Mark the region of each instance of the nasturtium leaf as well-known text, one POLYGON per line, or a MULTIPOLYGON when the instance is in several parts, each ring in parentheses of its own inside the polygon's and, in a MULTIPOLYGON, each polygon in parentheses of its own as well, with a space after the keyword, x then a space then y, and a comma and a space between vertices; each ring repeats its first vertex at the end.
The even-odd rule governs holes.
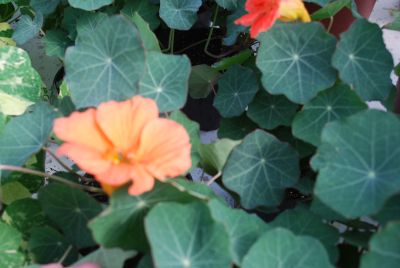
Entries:
POLYGON ((263 206, 270 207, 279 205, 284 196, 285 188, 295 185, 299 177, 299 158, 297 153, 289 144, 281 142, 273 136, 261 130, 256 130, 244 138, 243 142, 234 148, 229 157, 223 171, 223 182, 226 187, 240 195, 242 206, 249 209, 259 206, 263 206))
POLYGON ((25 51, 19 48, 10 46, 0 47, 0 112, 6 115, 21 115, 26 109, 28 107, 40 99, 42 82, 40 76, 32 66, 29 56, 25 51))
POLYGON ((232 56, 224 58, 212 65, 212 68, 217 71, 223 71, 236 64, 242 64, 244 63, 251 58, 254 54, 254 52, 250 49, 246 49, 232 56))
POLYGON ((107 14, 101 12, 97 12, 95 13, 90 13, 86 14, 83 16, 78 16, 76 19, 76 29, 79 39, 79 36, 85 36, 93 34, 96 30, 98 26, 102 23, 102 21, 107 19, 108 18, 107 14))
POLYGON ((9 205, 15 201, 18 200, 30 197, 32 195, 31 194, 27 188, 19 182, 17 181, 14 181, 6 183, 0 185, 0 203, 2 203, 6 205, 9 205))
POLYGON ((243 258, 247 253, 249 249, 265 231, 269 229, 269 226, 261 219, 258 216, 249 214, 242 210, 230 208, 218 200, 214 199, 208 203, 213 218, 216 221, 224 225, 230 239, 231 250, 233 254, 234 263, 240 266, 243 258))
POLYGON ((39 12, 37 12, 35 17, 32 21, 32 18, 28 15, 22 15, 18 22, 16 23, 16 27, 12 37, 17 43, 17 44, 21 45, 27 42, 38 34, 43 25, 44 19, 43 20, 43 15, 39 12))
POLYGON ((238 2, 241 0, 216 0, 217 4, 222 7, 229 10, 233 10, 237 8, 238 6, 238 2))
POLYGON ((187 56, 169 55, 156 52, 149 52, 147 55, 147 72, 140 81, 139 95, 151 98, 155 100, 159 108, 160 112, 167 112, 176 110, 182 108, 186 101, 188 89, 188 83, 191 66, 189 58, 187 56))
POLYGON ((140 17, 144 19, 149 25, 151 30, 155 30, 159 25, 160 21, 158 17, 159 8, 148 0, 134 0, 136 1, 131 1, 127 2, 127 3, 121 11, 123 13, 127 15, 132 18, 133 17, 134 17, 136 13, 138 13, 140 17))
POLYGON ((142 251, 146 250, 148 246, 144 230, 144 226, 143 219, 152 206, 160 202, 167 201, 188 202, 194 199, 188 193, 182 192, 168 183, 161 183, 157 182, 153 190, 138 196, 133 196, 129 195, 125 187, 114 192, 110 200, 110 206, 98 216, 91 221, 89 225, 95 239, 99 244, 107 248, 115 247, 119 247, 123 249, 134 249, 142 251))
POLYGON ((143 47, 136 27, 126 18, 120 15, 103 19, 93 32, 80 35, 76 41, 76 45, 67 49, 65 57, 66 79, 68 85, 71 91, 72 98, 77 108, 81 108, 91 106, 96 106, 102 102, 112 100, 123 100, 136 94, 138 90, 139 80, 145 72, 145 56, 143 47))
POLYGON ((392 88, 392 82, 390 76, 394 65, 392 56, 385 46, 382 35, 382 31, 378 25, 371 23, 364 19, 360 19, 353 23, 349 30, 342 34, 339 44, 332 61, 334 67, 338 69, 340 78, 353 87, 356 92, 365 100, 385 100, 392 88))
POLYGON ((201 98, 205 98, 209 95, 213 88, 220 75, 218 71, 205 64, 200 64, 202 65, 197 65, 193 66, 191 72, 189 80, 189 93, 192 98, 197 99, 201 98))
POLYGON ((160 16, 170 29, 185 30, 189 30, 193 26, 197 19, 197 12, 202 4, 202 0, 160 0, 160 16))
POLYGON ((100 213, 102 209, 100 204, 94 199, 80 190, 59 184, 53 183, 42 188, 39 192, 38 199, 46 214, 63 232, 67 240, 78 248, 84 248, 96 245, 95 244, 90 231, 87 226, 88 222, 93 218, 100 213))
POLYGON ((1 4, 0 2, 0 23, 9 21, 13 16, 15 12, 16 11, 13 3, 1 4))
POLYGON ((137 13, 135 13, 131 18, 132 21, 136 26, 140 34, 141 38, 143 42, 143 45, 147 52, 148 51, 154 51, 161 52, 160 46, 156 35, 151 30, 148 23, 137 13))
POLYGON ((315 98, 305 105, 304 105, 302 109, 296 116, 293 122, 292 129, 294 136, 300 139, 317 146, 320 144, 320 138, 322 130, 327 123, 349 116, 367 108, 368 107, 365 102, 361 101, 357 94, 344 84, 339 84, 329 89, 318 94, 316 98, 315 98))
POLYGON ((45 216, 41 207, 38 201, 34 199, 30 198, 21 199, 16 201, 12 203, 6 208, 5 213, 3 217, 7 219, 6 221, 11 225, 18 229, 21 233, 25 234, 29 234, 32 228, 41 226, 46 223, 45 216))
POLYGON ((322 132, 321 145, 315 157, 318 163, 317 168, 319 172, 314 192, 321 201, 347 218, 354 218, 377 213, 383 206, 386 200, 400 190, 400 150, 393 149, 390 145, 400 143, 400 122, 395 115, 376 110, 366 110, 340 121, 333 122, 327 125, 322 132))
POLYGON ((242 115, 238 117, 226 118, 222 118, 220 124, 220 126, 218 130, 218 137, 222 139, 223 138, 231 139, 236 140, 240 140, 242 139, 248 134, 257 128, 257 125, 250 120, 244 113, 243 115, 242 115))
POLYGON ((78 257, 78 253, 76 249, 71 246, 61 234, 54 229, 50 227, 38 227, 33 230, 30 236, 27 247, 32 257, 34 262, 42 264, 54 263, 59 261, 64 255, 67 251, 67 253, 63 262, 63 265, 69 265, 76 261, 78 257))
POLYGON ((14 228, 1 221, 0 222, 0 267, 13 268, 18 268, 22 267, 25 259, 24 255, 18 250, 23 240, 21 234, 14 228))
POLYGON ((313 200, 310 207, 310 211, 320 216, 324 219, 330 221, 338 220, 344 222, 342 221, 346 221, 346 218, 334 210, 323 203, 316 197, 314 196, 313 200))
POLYGON ((351 230, 353 231, 347 231, 341 234, 341 236, 344 240, 345 243, 352 245, 357 247, 368 248, 368 243, 373 233, 368 231, 362 231, 362 232, 355 230, 351 230))
POLYGON ((383 266, 386 268, 395 268, 399 267, 400 263, 400 221, 390 223, 371 238, 369 245, 369 251, 362 256, 360 268, 373 268, 383 266))
POLYGON ((1 133, 3 130, 6 124, 6 119, 7 117, 3 114, 0 112, 0 136, 1 134, 1 133))
POLYGON ((315 183, 316 182, 309 177, 310 176, 306 176, 300 178, 296 185, 293 186, 293 188, 297 189, 301 194, 306 195, 310 195, 312 194, 315 183))
POLYGON ((0 0, 0 4, 5 4, 10 3, 14 0, 0 0))
POLYGON ((247 116, 261 127, 267 129, 272 129, 280 125, 284 125, 289 126, 291 123, 295 115, 298 108, 298 105, 288 100, 285 96, 281 95, 272 95, 261 89, 257 94, 254 99, 249 105, 247 113, 247 116))
POLYGON ((345 8, 350 5, 351 1, 352 0, 336 0, 325 5, 320 9, 315 12, 311 15, 312 20, 321 20, 326 19, 332 17, 338 13, 338 12, 344 8, 345 8))
POLYGON ((393 30, 398 31, 400 31, 400 10, 392 10, 391 12, 394 19, 393 21, 385 25, 384 26, 385 29, 393 30))
POLYGON ((243 113, 248 105, 253 99, 259 88, 256 76, 252 69, 238 65, 234 65, 223 74, 218 81, 218 92, 214 100, 214 105, 223 117, 232 117, 237 116, 243 113))
POLYGON ((321 6, 322 7, 329 3, 331 1, 329 0, 304 0, 304 2, 308 2, 317 4, 321 6))
POLYGON ((400 221, 400 194, 396 194, 398 195, 393 196, 387 200, 385 204, 381 210, 376 214, 372 217, 375 219, 382 225, 386 225, 388 222, 393 221, 400 221))
POLYGON ((331 66, 331 58, 336 46, 336 40, 332 35, 328 34, 320 23, 316 22, 306 24, 302 23, 287 23, 277 24, 270 30, 260 36, 261 45, 258 51, 256 62, 257 67, 262 71, 262 82, 265 89, 272 94, 283 94, 295 103, 306 103, 318 94, 317 93, 330 87, 336 82, 336 72, 331 66))
POLYGON ((172 113, 171 113, 169 118, 175 121, 183 126, 186 130, 189 135, 190 139, 191 147, 191 153, 192 167, 191 169, 195 168, 200 160, 200 156, 198 150, 199 150, 199 146, 201 142, 200 139, 200 128, 198 123, 189 119, 185 114, 180 111, 176 111, 172 113))
POLYGON ((32 155, 40 150, 44 143, 46 143, 52 129, 52 125, 55 114, 54 110, 46 103, 39 103, 34 106, 33 112, 28 112, 21 116, 13 118, 8 122, 0 136, 0 163, 4 165, 12 165, 19 166, 24 164, 28 159, 32 155))
POLYGON ((310 144, 298 139, 294 137, 292 133, 292 129, 290 127, 282 126, 269 131, 272 134, 281 141, 289 143, 299 154, 300 158, 304 158, 310 156, 315 153, 316 149, 314 146, 310 144))
POLYGON ((68 31, 68 37, 73 40, 76 38, 78 27, 79 29, 79 27, 77 23, 80 19, 86 20, 82 18, 88 17, 88 20, 91 21, 93 17, 99 17, 104 14, 99 12, 95 14, 79 9, 76 9, 71 7, 68 7, 64 9, 63 13, 64 16, 62 20, 61 27, 66 30, 68 31), (97 14, 101 14, 102 15, 97 15, 97 14))
POLYGON ((95 10, 107 5, 111 4, 114 0, 68 0, 69 3, 72 7, 81 9, 89 11, 95 10))
POLYGON ((276 228, 266 232, 251 248, 249 252, 244 258, 242 268, 273 268, 277 267, 286 268, 298 267, 317 268, 324 267, 329 268, 333 268, 334 266, 330 264, 328 255, 323 246, 317 239, 307 236, 298 236, 286 229, 280 228, 276 228))
POLYGON ((0 25, 0 47, 5 46, 14 46, 16 45, 15 41, 11 38, 12 36, 13 28, 12 30, 11 25, 7 23, 1 22, 0 25))
POLYGON ((51 30, 46 33, 46 35, 43 40, 44 41, 46 54, 49 56, 56 56, 60 58, 64 58, 65 52, 68 46, 72 45, 73 41, 72 40, 68 38, 67 33, 61 30, 51 30))
POLYGON ((141 258, 138 264, 137 268, 154 268, 153 259, 152 261, 152 256, 149 254, 147 254, 141 258))
POLYGON ((336 245, 339 240, 339 234, 337 229, 323 222, 323 219, 309 210, 304 207, 296 207, 295 209, 287 210, 282 213, 270 223, 271 227, 280 227, 288 229, 295 234, 298 235, 310 236, 315 238, 321 242, 325 248, 329 256, 332 263, 336 263, 336 260, 338 256, 338 251, 336 245))
POLYGON ((55 11, 60 2, 60 0, 31 0, 30 3, 30 4, 36 12, 39 12, 45 15, 49 14, 55 11))
POLYGON ((201 200, 207 200, 220 198, 220 196, 216 195, 214 191, 208 186, 205 183, 192 181, 185 178, 176 178, 174 179, 168 180, 167 183, 171 185, 180 191, 189 194, 189 195, 201 200))
POLYGON ((208 174, 213 175, 217 174, 217 173, 221 172, 227 160, 229 155, 236 145, 237 146, 241 141, 237 141, 228 139, 220 139, 213 143, 209 144, 201 144, 199 147, 199 152, 201 159, 200 165, 208 174))
POLYGON ((237 2, 237 6, 238 6, 235 10, 231 15, 227 16, 226 23, 227 30, 225 38, 223 40, 223 44, 229 46, 234 45, 237 39, 238 35, 242 32, 246 32, 246 27, 242 25, 237 25, 234 21, 246 14, 245 5, 246 0, 238 0, 237 2))
POLYGON ((86 256, 73 265, 75 266, 80 264, 82 265, 85 263, 93 263, 97 265, 102 268, 123 268, 125 260, 134 256, 137 253, 133 251, 124 251, 120 249, 116 248, 110 249, 100 248, 86 256))
POLYGON ((169 203, 158 204, 150 211, 145 220, 146 233, 149 239, 153 258, 156 267, 162 268, 169 267, 185 267, 208 268, 226 268, 231 267, 231 256, 228 235, 223 226, 212 219, 210 212, 204 203, 194 202, 189 204, 169 203))

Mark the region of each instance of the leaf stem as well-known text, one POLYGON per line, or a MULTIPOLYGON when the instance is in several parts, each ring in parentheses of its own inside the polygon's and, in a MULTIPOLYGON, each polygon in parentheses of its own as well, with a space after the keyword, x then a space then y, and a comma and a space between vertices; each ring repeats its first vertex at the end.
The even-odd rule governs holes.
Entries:
POLYGON ((221 171, 220 171, 208 181, 207 181, 206 185, 207 183, 207 186, 209 186, 213 183, 222 175, 221 171))
POLYGON ((327 32, 330 32, 333 25, 334 19, 333 15, 332 17, 331 15, 329 23, 327 30, 327 32))
POLYGON ((85 190, 90 192, 99 193, 103 193, 105 192, 101 189, 96 187, 87 186, 75 183, 64 178, 54 175, 49 174, 44 172, 33 170, 21 167, 9 165, 0 165, 0 170, 16 171, 17 172, 28 174, 41 177, 46 177, 53 180, 67 185, 73 188, 75 188, 85 190))
POLYGON ((47 153, 53 158, 66 170, 70 173, 72 173, 77 176, 83 181, 90 181, 89 179, 82 176, 72 169, 47 147, 43 147, 43 150, 47 153))
POLYGON ((211 39, 214 29, 216 21, 218 17, 219 5, 216 5, 216 9, 215 10, 213 19, 212 24, 210 28, 210 29, 206 42, 204 49, 204 53, 211 57, 218 57, 218 56, 213 54, 208 51, 208 49, 211 39))
POLYGON ((58 263, 61 264, 63 263, 72 249, 72 245, 70 245, 67 249, 63 255, 59 260, 58 263))

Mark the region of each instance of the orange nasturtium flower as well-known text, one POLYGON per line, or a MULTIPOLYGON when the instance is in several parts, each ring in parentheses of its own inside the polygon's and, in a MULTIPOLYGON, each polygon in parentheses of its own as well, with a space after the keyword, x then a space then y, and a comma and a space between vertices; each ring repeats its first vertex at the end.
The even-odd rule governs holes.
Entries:
POLYGON ((151 99, 136 96, 129 100, 121 102, 111 101, 100 104, 97 109, 91 108, 83 112, 74 112, 69 117, 56 119, 54 127, 54 134, 64 142, 57 151, 57 155, 66 155, 75 162, 83 170, 94 175, 108 194, 120 186, 132 182, 128 190, 131 195, 139 195, 154 188, 154 179, 163 180, 183 174, 191 167, 191 159, 190 154, 191 146, 189 137, 184 127, 174 121, 159 117, 159 112, 155 102, 151 99))
POLYGON ((262 32, 269 30, 273 25, 277 19, 284 21, 289 21, 300 20, 304 22, 310 22, 311 19, 307 10, 306 9, 302 0, 246 0, 245 8, 248 13, 243 16, 235 21, 236 24, 247 26, 251 26, 250 33, 251 37, 255 38, 262 32))

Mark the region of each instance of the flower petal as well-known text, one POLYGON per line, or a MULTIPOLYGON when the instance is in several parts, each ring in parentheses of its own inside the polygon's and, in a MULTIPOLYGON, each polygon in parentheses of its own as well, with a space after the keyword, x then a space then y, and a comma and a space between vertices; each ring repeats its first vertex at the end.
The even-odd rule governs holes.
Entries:
POLYGON ((250 35, 252 38, 256 38, 261 32, 264 32, 270 29, 273 25, 278 17, 278 12, 275 12, 277 13, 273 16, 265 16, 259 19, 252 24, 250 31, 250 35))
POLYGON ((77 144, 68 143, 64 143, 59 147, 57 151, 57 155, 66 155, 79 166, 82 170, 91 174, 95 174, 104 172, 111 167, 111 162, 103 159, 102 154, 95 150, 91 148, 77 144))
POLYGON ((310 22, 311 20, 310 16, 302 0, 282 0, 281 3, 279 10, 280 17, 279 19, 286 22, 289 21, 300 20, 304 22, 310 22))
POLYGON ((137 161, 141 164, 145 166, 147 171, 148 171, 158 179, 163 180, 168 177, 174 177, 182 174, 188 170, 191 166, 191 158, 190 154, 191 146, 189 137, 184 127, 174 121, 160 118, 149 123, 144 129, 142 133, 140 146, 136 154, 137 161))
POLYGON ((72 113, 69 117, 60 118, 55 120, 54 127, 53 129, 56 136, 65 142, 69 142, 78 145, 82 145, 88 148, 101 152, 106 152, 110 146, 109 142, 100 129, 96 123, 95 118, 96 109, 89 109, 83 112, 76 112, 72 113))
POLYGON ((158 109, 154 100, 138 96, 136 96, 131 99, 123 102, 118 102, 112 101, 101 104, 98 108, 96 118, 101 129, 113 144, 115 148, 123 153, 132 148, 134 148, 138 145, 141 133, 145 125, 152 120, 158 118, 158 109))
POLYGON ((155 180, 154 182, 154 177, 145 170, 142 166, 138 165, 135 169, 134 173, 132 174, 133 176, 133 183, 129 188, 128 190, 129 194, 134 195, 139 195, 151 190, 154 186, 155 180))
POLYGON ((134 167, 132 165, 124 163, 121 163, 117 164, 111 164, 108 169, 104 172, 95 174, 95 178, 101 183, 104 183, 110 186, 121 186, 127 183, 131 180, 131 174, 134 167))

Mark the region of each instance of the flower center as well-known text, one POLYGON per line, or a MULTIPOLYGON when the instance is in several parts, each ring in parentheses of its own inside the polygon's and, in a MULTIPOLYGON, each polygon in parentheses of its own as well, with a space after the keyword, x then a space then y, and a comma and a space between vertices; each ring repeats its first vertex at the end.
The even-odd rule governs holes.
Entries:
POLYGON ((125 156, 122 152, 115 149, 112 149, 107 153, 105 158, 110 161, 114 164, 128 163, 129 164, 130 162, 129 158, 125 156))

